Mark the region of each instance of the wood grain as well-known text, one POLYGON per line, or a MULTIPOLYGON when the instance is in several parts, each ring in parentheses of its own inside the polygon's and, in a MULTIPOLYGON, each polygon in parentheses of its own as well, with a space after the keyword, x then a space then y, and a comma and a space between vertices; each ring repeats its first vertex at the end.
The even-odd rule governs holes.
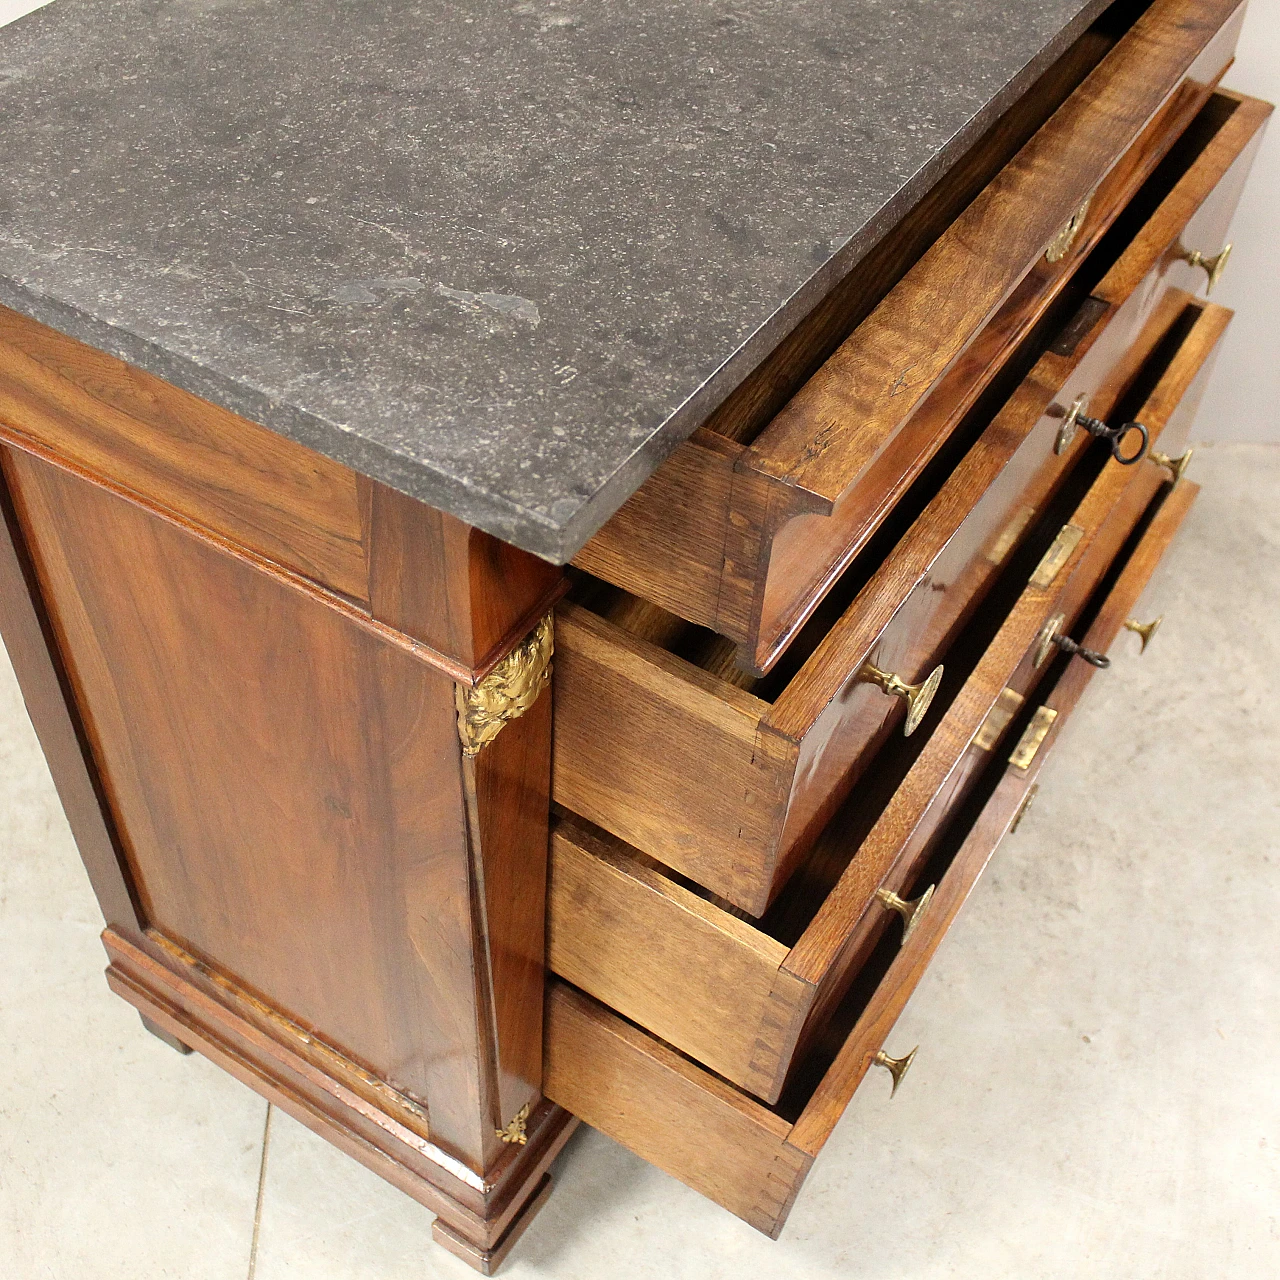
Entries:
POLYGON ((366 570, 356 473, 283 437, 92 348, 0 307, 0 422, 64 458, 185 518, 354 600, 367 600, 366 570))
POLYGON ((64 811, 100 907, 109 924, 140 928, 141 913, 129 880, 126 857, 116 833, 103 783, 41 593, 35 569, 14 506, 9 482, 13 461, 11 451, 0 445, 0 629, 1 634, 64 811))
MULTIPOLYGON (((1174 288, 1163 262, 1181 227, 1168 209, 1212 211, 1235 200, 1236 189, 1215 190, 1255 131, 1237 131, 1199 156, 1103 278, 1130 281, 1097 300, 1088 329, 1074 334, 1069 354, 1048 348, 877 571, 770 703, 707 671, 723 653, 695 666, 642 639, 573 605, 562 611, 554 792, 558 801, 757 917, 764 912, 902 717, 900 703, 856 678, 867 661, 916 682, 941 660, 1088 441, 1081 433, 1064 456, 1053 452, 1061 420, 1075 396, 1088 396, 1090 413, 1108 418, 1182 315, 1190 296, 1174 288), (1147 276, 1134 278, 1130 257, 1147 266, 1147 276)), ((1196 342, 1213 346, 1217 333, 1212 318, 1196 326, 1196 342)), ((1180 400, 1187 387, 1168 385, 1167 395, 1180 400)), ((1150 412, 1167 416, 1168 404, 1156 403, 1150 412)))
POLYGON ((564 577, 558 568, 382 484, 361 478, 360 485, 365 518, 364 540, 369 550, 368 600, 373 617, 420 641, 480 677, 535 626, 561 593, 564 577))
MULTIPOLYGON (((985 188, 751 447, 750 466, 834 503, 861 474, 949 368, 959 359, 1030 269, 1039 269, 1046 245, 1117 164, 1187 77, 1216 79, 1230 58, 1235 30, 1225 29, 1241 8, 1232 0, 1158 0, 1015 158, 985 188)), ((1102 230, 1082 231, 1065 262, 1084 254, 1102 230)), ((1176 132, 1139 167, 1148 173, 1176 132)))
MULTIPOLYGON (((804 1057, 884 932, 891 915, 874 902, 877 889, 905 890, 1001 739, 974 746, 974 740, 1007 689, 1029 698, 1045 672, 1031 660, 1037 638, 1050 615, 1061 613, 1070 627, 1162 484, 1162 470, 1149 461, 1131 470, 1108 462, 1068 518, 1084 533, 1074 553, 1051 584, 1028 583, 992 642, 877 815, 853 800, 830 820, 784 913, 759 925, 734 919, 625 846, 569 817, 559 822, 553 835, 549 962, 551 970, 769 1104, 780 1098, 794 1061, 804 1057), (777 941, 794 927, 799 938, 789 951, 777 941)), ((986 447, 973 450, 971 476, 959 469, 937 502, 938 526, 928 522, 885 567, 888 574, 932 535, 960 523, 975 491, 990 493, 1013 444, 1028 438, 1025 423, 994 423, 986 447)), ((1146 398, 1141 414, 1158 442, 1175 397, 1191 386, 1229 317, 1222 309, 1195 303, 1195 317, 1146 398)), ((1051 433, 1038 456, 1053 458, 1051 433)), ((1056 432, 1054 418, 1040 422, 1056 432)))
MULTIPOLYGON (((990 858, 1019 813, 1049 750, 1045 747, 1027 771, 1003 766, 985 802, 966 830, 960 831, 922 923, 888 960, 883 976, 848 1014, 852 1027, 806 1097, 787 1100, 794 1111, 763 1106, 567 983, 552 981, 547 996, 546 1093, 638 1154, 771 1236, 779 1235, 804 1180, 990 858)), ((1102 604, 1085 639, 1106 647, 1157 563, 1195 494, 1181 486, 1163 503, 1102 604)), ((1063 691, 1060 727, 1096 670, 1076 661, 1067 665, 1053 692, 1063 691)), ((1016 638, 1007 623, 997 646, 1021 642, 1030 634, 1020 626, 1016 638)))

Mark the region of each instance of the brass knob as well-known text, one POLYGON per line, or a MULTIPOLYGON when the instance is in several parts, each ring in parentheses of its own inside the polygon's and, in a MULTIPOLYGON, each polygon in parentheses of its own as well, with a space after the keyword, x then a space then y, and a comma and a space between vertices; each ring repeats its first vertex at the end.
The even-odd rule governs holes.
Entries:
POLYGON ((1206 294, 1210 293, 1219 281, 1224 271, 1234 246, 1228 242, 1219 253, 1213 256, 1207 256, 1198 250, 1183 250, 1180 257, 1192 267, 1204 269, 1208 276, 1206 287, 1206 294))
POLYGON ((895 1095, 902 1080, 909 1069, 918 1050, 918 1046, 901 1058, 896 1059, 889 1057, 882 1049, 876 1053, 873 1060, 874 1064, 882 1066, 889 1071, 893 1079, 891 1098, 895 1095))
POLYGON ((1123 625, 1126 629, 1137 634, 1141 637, 1141 643, 1140 654, 1144 653, 1147 647, 1163 620, 1163 614, 1149 623, 1141 624, 1132 619, 1126 619, 1123 625))
POLYGON ((937 666, 923 682, 914 685, 906 683, 897 676, 883 671, 868 662, 864 666, 857 677, 860 681, 875 684, 887 694, 904 698, 907 703, 907 714, 904 726, 904 736, 911 736, 926 714, 940 684, 944 669, 942 665, 937 666))
POLYGON ((1182 455, 1175 459, 1166 454, 1152 451, 1149 455, 1150 459, 1159 466, 1167 468, 1171 473, 1174 486, 1178 484, 1185 474, 1195 449, 1187 449, 1182 455))
POLYGON ((924 915, 931 901, 936 886, 930 885, 920 897, 914 900, 906 900, 890 890, 883 888, 877 890, 876 897, 885 907, 894 911, 901 915, 905 925, 902 937, 902 944, 906 942, 924 915))

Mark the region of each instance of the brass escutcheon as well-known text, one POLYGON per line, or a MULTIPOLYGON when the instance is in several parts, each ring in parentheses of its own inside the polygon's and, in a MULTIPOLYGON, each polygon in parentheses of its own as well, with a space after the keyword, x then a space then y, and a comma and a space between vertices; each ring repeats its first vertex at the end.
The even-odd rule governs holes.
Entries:
POLYGON ((896 1059, 889 1057, 882 1048, 874 1056, 873 1063, 881 1066, 890 1072, 893 1079, 891 1091, 891 1098, 895 1095, 902 1080, 909 1069, 918 1050, 918 1046, 901 1058, 896 1059))
POLYGON ((1065 620, 1065 614, 1059 613, 1050 617, 1044 625, 1037 639, 1037 644, 1033 657, 1033 664, 1036 669, 1042 666, 1046 659, 1053 650, 1055 640, 1065 620))
POLYGON ((1054 448, 1055 455, 1062 455, 1069 448, 1077 433, 1079 420, 1086 412, 1088 404, 1088 394, 1080 394, 1076 398, 1066 416, 1059 427, 1054 448))
POLYGON ((1039 783, 1032 785, 1023 798, 1015 815, 1008 829, 1010 835, 1016 832, 1021 822, 1031 807, 1038 793, 1039 783))
POLYGON ((921 896, 913 900, 904 899, 890 889, 882 888, 877 890, 876 897, 885 907, 898 913, 904 921, 904 929, 901 942, 905 944, 926 912, 933 896, 936 886, 931 884, 921 896))
POLYGON ((1210 294, 1221 278, 1231 254, 1233 245, 1228 242, 1217 255, 1207 256, 1199 250, 1182 250, 1178 256, 1184 260, 1193 268, 1201 268, 1205 270, 1208 277, 1205 290, 1206 295, 1210 294))
POLYGON ((904 726, 904 736, 911 736, 924 718, 937 691, 943 675, 943 665, 937 666, 922 683, 911 685, 896 675, 880 670, 868 661, 857 676, 859 681, 874 684, 887 694, 904 698, 907 703, 907 714, 904 726))
POLYGON ((1091 193, 1063 226, 1046 248, 1045 259, 1050 263, 1057 263, 1065 257, 1075 241, 1086 219, 1093 197, 1091 193))
POLYGON ((1132 619, 1126 619, 1123 624, 1124 628, 1139 635, 1141 639, 1140 654, 1144 653, 1147 647, 1163 620, 1163 614, 1149 623, 1141 624, 1132 619))
POLYGON ((1172 458, 1166 454, 1158 452, 1151 452, 1148 456, 1156 465, 1169 469, 1175 486, 1183 479, 1195 450, 1190 448, 1177 458, 1172 458))

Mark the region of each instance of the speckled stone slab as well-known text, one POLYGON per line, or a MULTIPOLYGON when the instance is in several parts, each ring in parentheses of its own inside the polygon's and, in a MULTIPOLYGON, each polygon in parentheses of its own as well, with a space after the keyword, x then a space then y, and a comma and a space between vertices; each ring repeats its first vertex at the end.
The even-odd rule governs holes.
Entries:
POLYGON ((0 30, 0 302, 121 357, 538 554, 566 560, 1002 109, 1103 7, 1103 0, 369 0, 56 0, 0 30))

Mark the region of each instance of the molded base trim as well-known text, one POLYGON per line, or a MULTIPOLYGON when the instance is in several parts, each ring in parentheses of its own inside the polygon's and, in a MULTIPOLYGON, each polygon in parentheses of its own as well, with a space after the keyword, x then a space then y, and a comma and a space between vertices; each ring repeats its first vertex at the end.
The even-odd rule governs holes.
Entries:
POLYGON ((512 1148, 512 1158, 485 1178, 482 1192, 395 1135, 405 1132, 394 1118, 384 1115, 305 1059, 164 966, 113 929, 102 935, 111 962, 105 974, 110 988, 140 1011, 146 1023, 203 1055, 436 1214, 433 1233, 438 1242, 484 1274, 491 1274, 529 1223, 550 1190, 548 1168, 579 1122, 567 1112, 544 1099, 529 1119, 527 1144, 512 1148))

